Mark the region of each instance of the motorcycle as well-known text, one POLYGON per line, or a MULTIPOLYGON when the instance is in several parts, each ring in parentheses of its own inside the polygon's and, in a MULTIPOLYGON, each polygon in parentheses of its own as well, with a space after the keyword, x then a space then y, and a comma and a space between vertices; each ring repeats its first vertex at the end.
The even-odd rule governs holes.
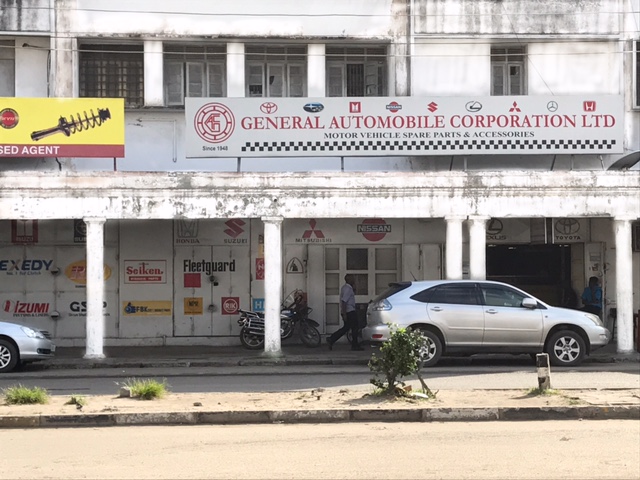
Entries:
MULTIPOLYGON (((280 315, 281 323, 280 333, 283 340, 291 338, 297 330, 301 341, 308 347, 314 348, 321 345, 321 336, 318 329, 319 323, 309 318, 309 314, 312 310, 307 304, 304 294, 301 290, 294 290, 283 301, 280 315)), ((264 314, 258 312, 243 310, 239 310, 240 316, 237 323, 241 326, 240 339, 243 347, 252 350, 258 350, 264 348, 264 339, 265 325, 264 314)))

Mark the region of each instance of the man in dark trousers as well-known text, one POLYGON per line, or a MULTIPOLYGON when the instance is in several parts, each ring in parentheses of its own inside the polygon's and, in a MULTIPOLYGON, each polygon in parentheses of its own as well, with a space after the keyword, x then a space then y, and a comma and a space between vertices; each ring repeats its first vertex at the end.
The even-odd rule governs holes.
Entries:
POLYGON ((355 286, 355 277, 351 274, 346 274, 344 279, 346 283, 341 287, 340 296, 340 310, 344 325, 330 336, 327 340, 330 350, 334 343, 350 330, 352 334, 352 341, 351 350, 363 350, 358 341, 358 321, 356 308, 354 284, 355 286))

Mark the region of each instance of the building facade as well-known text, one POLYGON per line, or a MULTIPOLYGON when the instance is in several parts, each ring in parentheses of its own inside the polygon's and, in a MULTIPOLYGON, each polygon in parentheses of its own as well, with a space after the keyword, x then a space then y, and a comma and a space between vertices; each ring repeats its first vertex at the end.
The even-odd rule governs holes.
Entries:
POLYGON ((87 346, 87 356, 102 356, 104 345, 238 344, 237 309, 264 310, 267 318, 266 352, 279 353, 279 310, 281 298, 295 288, 303 289, 324 334, 339 328, 338 291, 345 273, 355 273, 360 310, 392 281, 410 279, 461 278, 505 280, 552 304, 579 307, 578 297, 590 276, 599 276, 606 296, 603 317, 614 330, 619 352, 633 351, 633 316, 640 308, 640 0, 597 0, 580 2, 375 0, 304 5, 294 1, 190 2, 188 6, 156 1, 0 0, 0 226, 0 287, 4 318, 16 318, 52 332, 59 345, 87 346), (56 109, 60 118, 22 143, 16 140, 20 128, 56 109), (84 144, 55 146, 85 136, 84 144), (103 134, 120 127, 122 135, 103 134))

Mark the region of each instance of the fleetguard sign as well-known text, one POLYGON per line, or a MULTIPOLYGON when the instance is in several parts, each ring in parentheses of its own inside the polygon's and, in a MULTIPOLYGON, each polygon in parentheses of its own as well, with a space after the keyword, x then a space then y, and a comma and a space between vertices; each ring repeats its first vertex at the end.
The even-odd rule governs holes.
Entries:
POLYGON ((187 157, 286 157, 309 156, 385 156, 491 154, 611 154, 623 152, 623 96, 582 96, 452 97, 281 98, 187 98, 185 107, 186 123, 187 157))

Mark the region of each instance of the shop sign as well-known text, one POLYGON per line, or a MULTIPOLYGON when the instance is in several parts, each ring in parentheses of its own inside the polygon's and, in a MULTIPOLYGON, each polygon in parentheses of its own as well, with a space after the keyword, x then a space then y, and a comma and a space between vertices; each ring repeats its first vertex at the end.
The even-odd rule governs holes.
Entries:
POLYGON ((172 301, 126 301, 122 302, 123 308, 123 316, 168 316, 172 315, 172 301))
POLYGON ((385 219, 377 218, 364 219, 360 224, 357 225, 357 232, 362 234, 365 239, 371 242, 377 242, 383 240, 387 233, 391 233, 392 229, 391 225, 386 223, 385 219))
POLYGON ((0 99, 0 157, 76 157, 123 158, 125 149, 124 98, 36 98, 10 97, 0 99))
POLYGON ((8 300, 3 301, 3 311, 7 314, 13 317, 43 317, 48 316, 50 309, 50 304, 47 302, 27 302, 8 300))
POLYGON ((261 98, 189 98, 185 99, 186 133, 186 154, 188 158, 221 157, 383 156, 534 154, 602 154, 622 153, 624 142, 624 104, 622 95, 576 95, 567 96, 411 97, 375 97, 359 98, 337 97, 315 99, 295 98, 273 98, 266 101, 261 98))
POLYGON ((166 283, 166 260, 124 260, 124 284, 162 284, 166 283))
POLYGON ((262 298, 255 298, 253 299, 252 300, 252 311, 257 312, 264 312, 264 299, 262 298))
POLYGON ((308 227, 303 231, 301 237, 295 239, 296 243, 332 243, 332 239, 326 237, 322 230, 319 228, 318 223, 315 219, 310 219, 308 223, 308 227))
MULTIPOLYGON (((86 285, 87 278, 86 277, 87 272, 86 261, 82 260, 83 261, 77 261, 67 266, 64 271, 66 277, 73 282, 77 284, 82 286, 86 285)), ((110 267, 105 264, 104 267, 104 281, 107 281, 111 276, 112 271, 110 267)))
MULTIPOLYGON (((69 304, 69 311, 70 309, 69 317, 86 317, 87 313, 87 301, 74 301, 69 304)), ((108 306, 106 300, 103 304, 103 316, 110 317, 110 313, 106 310, 108 306)))
POLYGON ((224 315, 233 315, 238 314, 239 309, 240 305, 239 297, 221 297, 222 312, 220 312, 224 315))
POLYGON ((184 315, 202 315, 204 310, 203 307, 203 297, 185 297, 184 300, 184 315))
POLYGON ((265 276, 265 263, 264 258, 256 258, 255 266, 256 270, 256 280, 264 280, 265 276))
POLYGON ((26 258, 24 259, 0 259, 0 272, 6 272, 7 275, 18 275, 22 276, 39 275, 44 271, 49 271, 54 260, 48 259, 26 258))
POLYGON ((584 242, 588 239, 586 236, 587 232, 586 221, 582 219, 572 218, 562 218, 560 219, 553 219, 553 228, 554 244, 584 242))
POLYGON ((33 244, 38 243, 38 220, 11 220, 11 242, 14 244, 33 244))

